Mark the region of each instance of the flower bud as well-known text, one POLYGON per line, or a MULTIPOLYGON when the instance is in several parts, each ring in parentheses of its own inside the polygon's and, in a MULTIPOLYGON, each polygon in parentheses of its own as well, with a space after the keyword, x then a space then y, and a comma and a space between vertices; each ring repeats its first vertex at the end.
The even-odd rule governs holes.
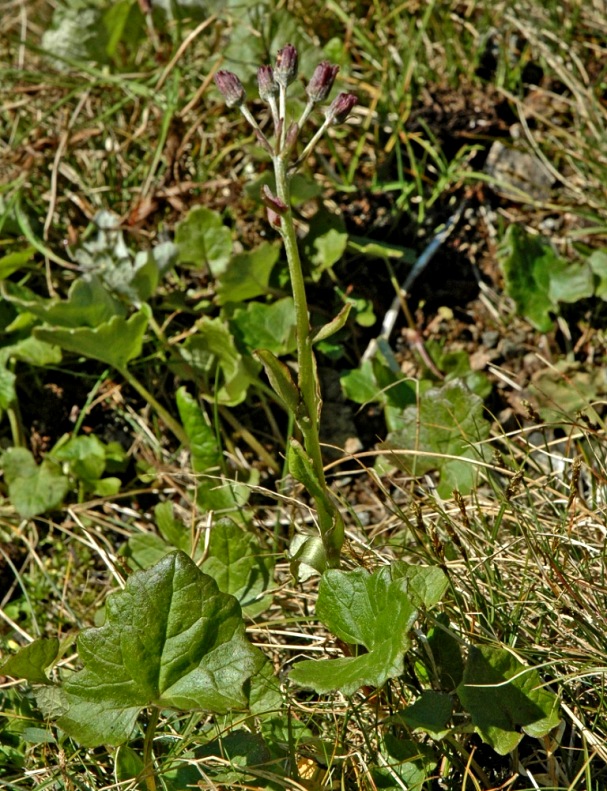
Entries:
POLYGON ((317 103, 325 100, 330 92, 337 74, 339 70, 339 66, 330 64, 328 61, 322 61, 316 68, 306 88, 306 93, 312 102, 317 103))
POLYGON ((278 93, 278 85, 274 78, 274 72, 271 66, 267 65, 259 67, 257 74, 259 93, 261 99, 266 102, 278 93))
POLYGON ((214 80, 218 89, 223 96, 228 107, 240 106, 244 102, 245 96, 245 90, 239 78, 232 72, 225 70, 219 70, 214 76, 214 80))
POLYGON ((325 109, 326 116, 332 124, 341 124, 347 119, 353 107, 357 104, 358 100, 356 96, 350 93, 342 93, 335 98, 329 107, 325 109))
POLYGON ((292 44, 288 44, 278 51, 276 60, 275 71, 275 79, 278 84, 285 87, 291 83, 296 78, 298 67, 298 54, 296 49, 292 44))

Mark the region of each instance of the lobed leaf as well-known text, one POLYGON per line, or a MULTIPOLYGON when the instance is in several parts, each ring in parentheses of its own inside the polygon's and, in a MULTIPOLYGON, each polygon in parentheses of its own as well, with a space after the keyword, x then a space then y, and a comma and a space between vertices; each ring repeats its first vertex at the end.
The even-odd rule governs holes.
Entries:
POLYGON ((130 737, 141 708, 149 706, 187 710, 199 708, 219 713, 248 705, 243 684, 260 668, 264 657, 246 641, 240 607, 234 597, 220 592, 214 580, 200 571, 185 553, 177 551, 166 556, 150 569, 133 573, 128 579, 124 590, 113 594, 107 600, 105 625, 82 632, 78 640, 78 650, 84 669, 67 678, 61 689, 59 726, 83 745, 120 744, 130 737))
POLYGON ((385 681, 402 673, 404 655, 410 646, 410 632, 418 613, 408 596, 406 578, 393 579, 390 567, 384 567, 371 574, 361 568, 348 572, 333 570, 326 571, 320 582, 316 615, 338 638, 347 643, 364 646, 368 653, 334 660, 305 660, 295 665, 290 674, 291 681, 321 693, 337 689, 350 696, 363 685, 381 686, 385 681))

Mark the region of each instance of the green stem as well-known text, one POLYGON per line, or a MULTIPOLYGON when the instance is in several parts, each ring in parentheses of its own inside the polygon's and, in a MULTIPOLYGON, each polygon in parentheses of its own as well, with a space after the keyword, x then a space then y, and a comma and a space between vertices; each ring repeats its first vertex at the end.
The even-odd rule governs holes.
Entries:
POLYGON ((329 567, 339 567, 340 552, 343 541, 343 524, 337 505, 330 509, 325 504, 332 501, 332 496, 326 483, 319 436, 319 424, 321 403, 316 366, 312 346, 312 337, 305 285, 290 202, 290 186, 286 160, 279 155, 274 156, 277 196, 287 208, 281 219, 280 231, 285 246, 296 315, 296 335, 298 366, 298 384, 302 402, 301 414, 295 416, 297 424, 302 433, 306 451, 312 462, 317 479, 327 496, 322 500, 315 498, 320 528, 329 567))
POLYGON ((188 445, 188 438, 183 428, 134 375, 133 376, 127 368, 122 368, 118 371, 126 381, 150 404, 167 427, 181 443, 188 445))
POLYGON ((143 760, 144 764, 143 775, 147 791, 156 791, 157 788, 155 780, 153 746, 153 741, 159 718, 159 710, 155 705, 151 712, 144 740, 144 747, 143 760))

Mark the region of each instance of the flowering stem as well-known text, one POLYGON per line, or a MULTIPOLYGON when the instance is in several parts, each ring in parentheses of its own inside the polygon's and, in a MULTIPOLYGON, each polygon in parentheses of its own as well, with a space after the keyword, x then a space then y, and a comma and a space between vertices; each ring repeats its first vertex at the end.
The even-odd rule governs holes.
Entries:
POLYGON ((258 67, 257 79, 260 98, 270 106, 275 132, 273 148, 245 103, 245 90, 237 75, 225 70, 216 71, 214 79, 228 107, 238 107, 255 130, 258 140, 272 157, 276 183, 276 196, 266 185, 262 189, 262 199, 266 206, 270 223, 282 236, 288 263, 296 315, 296 335, 298 366, 298 385, 293 382, 287 368, 266 350, 258 350, 272 384, 287 406, 302 435, 305 450, 296 442, 289 446, 293 454, 293 475, 308 488, 316 506, 323 547, 322 558, 315 567, 320 570, 323 566, 339 567, 341 549, 344 538, 344 526, 338 506, 326 482, 319 437, 319 423, 322 404, 312 343, 312 338, 305 286, 290 200, 290 178, 297 168, 309 155, 329 125, 345 121, 357 100, 353 94, 341 93, 324 109, 325 119, 292 167, 288 161, 297 141, 299 133, 316 104, 324 102, 331 89, 339 68, 325 60, 318 65, 306 88, 308 100, 298 123, 288 123, 286 108, 288 86, 297 77, 298 51, 289 43, 278 52, 274 69, 268 65, 258 67))
POLYGON ((298 385, 302 403, 301 414, 294 417, 302 433, 306 451, 312 462, 316 478, 327 496, 321 499, 315 498, 321 534, 327 557, 328 567, 338 567, 344 533, 343 522, 336 503, 332 509, 327 507, 333 500, 325 479, 319 435, 319 424, 321 405, 316 366, 312 345, 312 338, 305 286, 290 202, 290 186, 286 161, 279 155, 275 155, 274 162, 277 196, 288 207, 281 217, 280 231, 284 244, 288 263, 296 316, 296 335, 298 366, 298 385))

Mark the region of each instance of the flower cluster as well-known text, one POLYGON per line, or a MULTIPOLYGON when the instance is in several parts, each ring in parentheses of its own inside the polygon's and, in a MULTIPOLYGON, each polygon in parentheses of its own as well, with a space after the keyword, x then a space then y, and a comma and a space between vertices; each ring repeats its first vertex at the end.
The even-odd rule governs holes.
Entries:
MULTIPOLYGON (((267 65, 260 66, 257 75, 259 97, 269 105, 274 125, 275 141, 272 145, 247 107, 245 90, 238 76, 228 70, 220 70, 214 76, 214 80, 228 107, 238 107, 253 128, 261 144, 272 155, 284 159, 289 156, 294 147, 301 129, 316 105, 325 102, 330 93, 340 67, 323 60, 316 68, 306 87, 307 103, 298 121, 286 122, 286 98, 288 86, 296 79, 298 71, 298 54, 294 45, 288 44, 278 51, 274 67, 267 65)), ((324 121, 295 162, 293 168, 302 163, 312 151, 318 140, 330 125, 340 124, 346 121, 357 101, 355 94, 341 92, 330 105, 323 107, 324 121)))

